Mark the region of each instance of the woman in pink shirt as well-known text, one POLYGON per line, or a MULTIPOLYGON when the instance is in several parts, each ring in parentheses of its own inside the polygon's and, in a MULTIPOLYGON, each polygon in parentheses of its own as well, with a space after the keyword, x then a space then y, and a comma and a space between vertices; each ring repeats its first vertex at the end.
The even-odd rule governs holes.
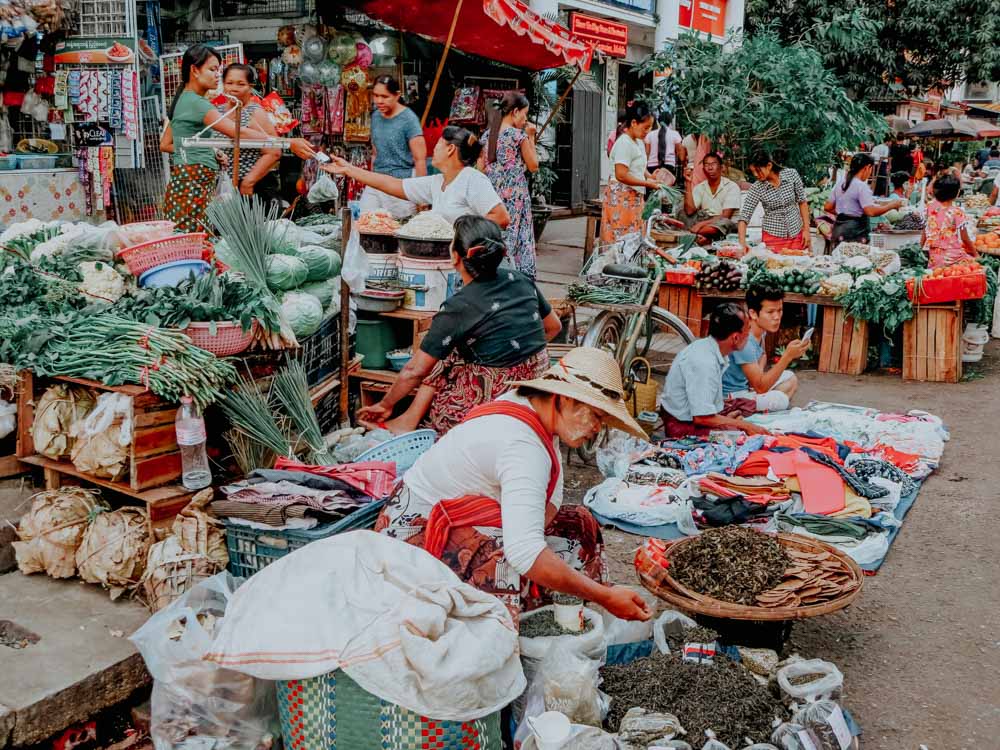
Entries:
POLYGON ((968 220, 963 210, 953 202, 960 192, 961 184, 959 178, 950 173, 943 173, 936 178, 933 184, 934 200, 928 205, 926 226, 924 230, 922 243, 929 256, 929 268, 933 269, 959 263, 978 256, 975 246, 969 234, 968 220))

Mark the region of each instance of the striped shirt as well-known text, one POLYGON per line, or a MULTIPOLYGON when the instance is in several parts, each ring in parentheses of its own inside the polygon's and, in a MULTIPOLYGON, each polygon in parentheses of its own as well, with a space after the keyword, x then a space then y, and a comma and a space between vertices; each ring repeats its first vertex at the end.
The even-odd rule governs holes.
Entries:
POLYGON ((742 209, 738 217, 739 221, 749 222, 758 205, 762 205, 764 210, 762 226, 763 231, 780 238, 789 238, 798 236, 802 230, 802 220, 799 204, 806 201, 805 186, 799 174, 792 168, 781 169, 779 175, 780 183, 777 188, 768 181, 757 181, 748 189, 744 197, 742 209))

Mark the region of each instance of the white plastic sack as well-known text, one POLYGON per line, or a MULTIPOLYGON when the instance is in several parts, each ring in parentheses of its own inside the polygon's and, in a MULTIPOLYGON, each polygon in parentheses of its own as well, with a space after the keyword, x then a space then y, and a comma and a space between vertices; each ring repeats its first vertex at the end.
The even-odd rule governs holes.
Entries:
POLYGON ((686 630, 697 626, 696 622, 689 617, 679 612, 671 610, 665 610, 655 620, 653 624, 653 633, 654 643, 660 654, 669 654, 671 651, 666 639, 668 635, 680 635, 686 630))
POLYGON ((151 732, 156 750, 177 750, 198 747, 239 750, 266 745, 278 716, 273 685, 244 674, 221 668, 201 658, 211 644, 214 631, 224 619, 230 599, 238 581, 225 571, 199 583, 183 596, 151 617, 130 639, 141 653, 154 680, 151 702, 151 732))
MULTIPOLYGON (((593 624, 593 629, 580 635, 525 637, 518 637, 521 655, 529 659, 540 661, 553 649, 560 644, 566 645, 573 651, 593 660, 604 662, 606 654, 604 623, 599 613, 585 606, 582 612, 585 620, 593 624)), ((551 604, 522 614, 521 619, 529 618, 542 612, 555 610, 551 604)))
POLYGON ((605 477, 609 478, 613 477, 624 478, 630 465, 644 453, 648 451, 656 450, 656 447, 647 441, 634 437, 624 432, 616 430, 609 430, 605 439, 598 443, 596 454, 596 461, 598 468, 605 477))
POLYGON ((343 279, 348 285, 353 293, 358 294, 364 291, 366 280, 370 272, 370 267, 365 252, 361 249, 359 233, 356 229, 352 227, 347 247, 344 253, 343 264, 341 273, 343 279))
POLYGON ((822 659, 803 660, 799 659, 791 662, 779 668, 777 675, 778 684, 784 696, 795 701, 810 700, 814 701, 834 697, 839 697, 843 686, 843 676, 839 669, 833 664, 822 659), (800 685, 792 684, 791 678, 817 674, 823 677, 800 685))
POLYGON ((319 204, 334 201, 336 201, 339 195, 339 191, 335 182, 326 172, 320 172, 319 176, 310 188, 307 195, 308 201, 313 204, 319 204))
POLYGON ((517 634, 507 608, 496 598, 462 582, 445 564, 413 545, 370 531, 352 531, 312 543, 275 562, 250 578, 233 597, 222 627, 205 659, 262 679, 277 680, 303 679, 342 669, 366 691, 415 712, 442 720, 469 721, 498 711, 523 692, 526 684, 517 653, 517 634))
POLYGON ((233 184, 231 176, 224 170, 220 170, 219 176, 217 180, 216 189, 216 199, 229 199, 238 195, 237 191, 233 184))
POLYGON ((582 503, 592 511, 607 518, 618 520, 641 526, 659 526, 674 523, 683 534, 692 536, 699 533, 693 521, 691 500, 680 497, 675 489, 665 486, 633 485, 619 478, 610 478, 588 491, 582 503))
POLYGON ((17 408, 16 404, 0 399, 0 439, 8 436, 16 429, 16 416, 17 408))

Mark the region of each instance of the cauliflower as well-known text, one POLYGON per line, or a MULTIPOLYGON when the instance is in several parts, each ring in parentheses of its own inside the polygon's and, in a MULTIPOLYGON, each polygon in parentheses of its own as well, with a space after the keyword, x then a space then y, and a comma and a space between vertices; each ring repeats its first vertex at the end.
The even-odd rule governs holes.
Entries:
POLYGON ((32 218, 24 222, 16 223, 7 228, 0 236, 0 244, 6 244, 24 237, 29 237, 49 226, 37 219, 32 218))
POLYGON ((78 244, 87 232, 86 225, 68 223, 61 226, 61 233, 38 245, 31 251, 30 260, 36 263, 42 258, 54 257, 62 254, 78 244))
POLYGON ((84 262, 79 265, 78 269, 83 277, 83 280, 78 287, 82 293, 93 296, 112 302, 116 302, 125 294, 126 288, 124 278, 109 264, 101 262, 84 262))
POLYGON ((858 271, 866 271, 873 268, 872 260, 864 256, 859 255, 847 258, 843 263, 842 266, 846 269, 858 271))

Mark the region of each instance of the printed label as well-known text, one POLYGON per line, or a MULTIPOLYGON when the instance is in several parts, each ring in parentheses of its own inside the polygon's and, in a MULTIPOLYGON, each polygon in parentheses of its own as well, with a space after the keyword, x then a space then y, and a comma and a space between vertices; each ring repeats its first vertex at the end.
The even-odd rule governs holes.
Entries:
POLYGON ((685 662, 701 664, 712 664, 716 653, 716 647, 714 643, 709 644, 701 643, 686 643, 683 648, 682 658, 685 662))
POLYGON ((184 428, 178 427, 176 431, 176 437, 178 445, 186 446, 197 445, 206 441, 206 432, 204 424, 196 424, 184 428))
POLYGON ((828 718, 827 721, 835 736, 839 744, 840 750, 846 750, 851 744, 852 740, 852 736, 841 708, 838 705, 828 718))

